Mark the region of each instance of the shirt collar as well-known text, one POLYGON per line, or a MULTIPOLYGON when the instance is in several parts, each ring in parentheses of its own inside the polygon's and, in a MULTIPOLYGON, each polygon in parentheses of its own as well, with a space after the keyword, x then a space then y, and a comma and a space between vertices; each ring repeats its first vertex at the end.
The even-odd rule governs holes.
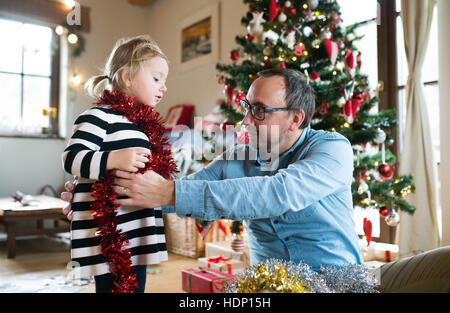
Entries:
MULTIPOLYGON (((282 154, 279 159, 280 160, 284 159, 285 157, 294 151, 296 151, 298 147, 302 145, 302 144, 305 140, 310 130, 310 125, 308 125, 303 131, 300 137, 294 145, 287 151, 282 154)), ((271 162, 266 162, 261 160, 258 152, 257 157, 257 164, 268 164, 271 162)))

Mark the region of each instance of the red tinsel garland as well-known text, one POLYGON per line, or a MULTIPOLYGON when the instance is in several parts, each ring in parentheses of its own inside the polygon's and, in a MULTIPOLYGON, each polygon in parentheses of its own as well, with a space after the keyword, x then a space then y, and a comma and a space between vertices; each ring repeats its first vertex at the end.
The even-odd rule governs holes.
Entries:
MULTIPOLYGON (((125 234, 121 234, 121 230, 117 229, 118 219, 116 218, 118 205, 114 205, 113 201, 118 196, 114 194, 112 186, 114 178, 111 174, 105 173, 104 179, 93 184, 92 188, 93 192, 92 195, 95 200, 90 205, 91 213, 94 217, 95 222, 98 228, 96 235, 102 237, 100 244, 103 257, 110 267, 111 272, 115 281, 114 282, 117 288, 112 292, 121 293, 133 293, 138 286, 136 276, 133 271, 131 259, 131 251, 124 247, 129 244, 125 234)), ((131 122, 140 127, 147 136, 150 142, 149 147, 151 154, 145 168, 139 170, 140 174, 148 170, 152 170, 167 179, 171 179, 173 174, 178 171, 175 163, 171 155, 170 144, 167 138, 163 137, 165 129, 160 118, 160 114, 151 107, 147 105, 136 102, 133 97, 129 97, 124 93, 105 90, 96 105, 110 105, 112 110, 121 113, 131 122)))

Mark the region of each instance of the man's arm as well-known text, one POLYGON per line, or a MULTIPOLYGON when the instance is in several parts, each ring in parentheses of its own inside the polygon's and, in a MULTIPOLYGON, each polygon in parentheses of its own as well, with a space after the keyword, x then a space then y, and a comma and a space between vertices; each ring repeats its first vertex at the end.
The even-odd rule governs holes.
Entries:
POLYGON ((179 216, 196 218, 206 220, 229 219, 233 220, 267 218, 281 215, 289 210, 301 210, 333 193, 343 190, 351 184, 353 168, 353 153, 348 141, 335 137, 335 139, 317 144, 309 151, 305 158, 290 165, 285 169, 279 170, 277 174, 270 176, 249 177, 216 181, 195 180, 191 181, 175 181, 175 211, 179 216))

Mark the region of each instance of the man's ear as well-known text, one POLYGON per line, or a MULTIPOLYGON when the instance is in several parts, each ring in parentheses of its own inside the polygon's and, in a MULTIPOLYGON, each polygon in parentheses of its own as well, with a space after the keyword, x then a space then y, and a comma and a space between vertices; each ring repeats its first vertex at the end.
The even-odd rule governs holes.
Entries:
POLYGON ((292 116, 292 118, 291 122, 289 126, 289 130, 292 131, 299 129, 305 118, 305 113, 302 109, 301 111, 293 111, 291 112, 292 116))

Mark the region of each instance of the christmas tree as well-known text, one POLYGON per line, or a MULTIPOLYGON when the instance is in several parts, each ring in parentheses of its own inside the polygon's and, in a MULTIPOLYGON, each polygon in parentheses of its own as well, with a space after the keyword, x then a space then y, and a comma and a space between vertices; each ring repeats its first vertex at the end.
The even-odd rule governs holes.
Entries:
POLYGON ((353 203, 355 207, 378 209, 388 225, 395 226, 399 221, 398 209, 413 215, 415 208, 405 200, 415 190, 412 175, 394 177, 396 157, 387 148, 394 144, 394 130, 397 125, 395 110, 378 110, 379 99, 371 93, 368 78, 361 70, 361 54, 358 50, 357 43, 361 38, 354 33, 359 24, 343 27, 339 3, 334 0, 300 0, 296 1, 278 0, 244 0, 250 10, 242 19, 242 24, 246 26, 248 33, 236 36, 237 48, 232 50, 229 55, 232 62, 228 64, 217 64, 218 80, 224 87, 226 99, 221 106, 222 112, 232 123, 239 124, 243 118, 240 107, 240 100, 244 98, 250 86, 261 70, 277 67, 297 69, 304 73, 316 93, 316 108, 311 124, 311 128, 339 132, 349 140, 354 150, 354 180, 352 184, 353 203))

